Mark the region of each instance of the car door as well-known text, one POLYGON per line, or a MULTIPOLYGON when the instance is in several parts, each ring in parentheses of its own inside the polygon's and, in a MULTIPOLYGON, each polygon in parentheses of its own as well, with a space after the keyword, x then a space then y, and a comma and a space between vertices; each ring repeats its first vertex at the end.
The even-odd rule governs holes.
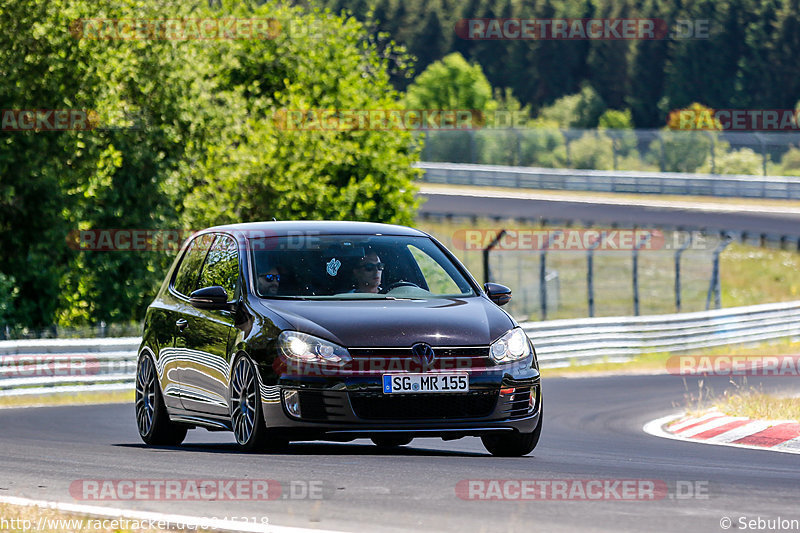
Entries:
MULTIPOLYGON (((228 343, 234 324, 234 311, 227 309, 199 309, 189 304, 181 318, 185 320, 177 338, 177 344, 181 345, 183 359, 180 373, 181 389, 181 401, 184 409, 210 415, 226 417, 229 413, 228 394, 228 382, 230 363, 228 343)), ((238 300, 239 282, 239 254, 236 241, 230 235, 220 234, 215 236, 199 274, 195 289, 219 285, 225 289, 231 302, 238 300)))
POLYGON ((186 363, 185 345, 181 331, 187 322, 186 315, 191 313, 191 307, 188 302, 190 293, 196 288, 200 271, 209 250, 215 239, 214 235, 205 234, 194 238, 189 244, 181 260, 169 285, 169 289, 164 295, 158 309, 154 310, 152 319, 157 321, 159 326, 159 345, 158 364, 165 402, 169 408, 182 408, 181 395, 181 378, 182 368, 186 363))

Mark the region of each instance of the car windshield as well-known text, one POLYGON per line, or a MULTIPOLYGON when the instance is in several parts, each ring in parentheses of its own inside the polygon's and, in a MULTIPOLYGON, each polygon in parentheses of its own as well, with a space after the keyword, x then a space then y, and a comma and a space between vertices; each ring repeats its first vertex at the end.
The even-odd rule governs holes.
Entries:
POLYGON ((470 296, 475 294, 472 287, 456 266, 431 239, 426 237, 374 235, 305 235, 297 236, 250 238, 254 267, 254 287, 256 294, 264 298, 342 299, 422 299, 470 296))

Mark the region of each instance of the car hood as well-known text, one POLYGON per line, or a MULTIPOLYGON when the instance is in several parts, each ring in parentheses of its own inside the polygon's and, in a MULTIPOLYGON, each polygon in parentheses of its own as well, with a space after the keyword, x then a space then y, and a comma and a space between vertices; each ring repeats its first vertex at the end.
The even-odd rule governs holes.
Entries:
POLYGON ((351 300, 347 301, 305 300, 262 300, 263 304, 286 320, 294 329, 330 340, 346 347, 408 347, 417 342, 425 342, 433 346, 487 346, 515 325, 512 319, 502 310, 490 301, 480 297, 422 300, 351 300))

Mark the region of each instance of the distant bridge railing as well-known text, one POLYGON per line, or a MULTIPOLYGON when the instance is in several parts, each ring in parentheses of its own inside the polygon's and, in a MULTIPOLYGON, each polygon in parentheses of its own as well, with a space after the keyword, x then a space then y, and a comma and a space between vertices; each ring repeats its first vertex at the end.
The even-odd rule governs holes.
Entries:
MULTIPOLYGON (((521 324, 534 343, 542 367, 557 367, 572 363, 585 364, 607 360, 625 360, 645 353, 664 352, 681 352, 719 346, 772 341, 800 337, 800 301, 689 313, 635 317, 608 317, 531 322, 521 324)), ((0 341, 0 396, 10 396, 106 390, 131 390, 134 383, 139 338, 61 339, 0 341)))
POLYGON ((428 183, 556 190, 648 194, 681 195, 800 200, 800 177, 781 176, 727 175, 659 172, 561 169, 509 166, 421 162, 416 165, 425 171, 422 180, 428 183))

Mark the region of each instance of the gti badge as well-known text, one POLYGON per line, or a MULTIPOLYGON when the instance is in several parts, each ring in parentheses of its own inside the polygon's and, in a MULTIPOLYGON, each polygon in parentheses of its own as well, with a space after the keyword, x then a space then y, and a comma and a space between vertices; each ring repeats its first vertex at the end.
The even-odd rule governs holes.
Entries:
POLYGON ((435 354, 433 349, 429 344, 423 343, 417 343, 411 346, 412 359, 419 363, 424 370, 431 368, 435 358, 435 354))
POLYGON ((335 258, 333 258, 327 263, 326 267, 327 273, 331 276, 336 276, 341 265, 341 261, 335 258))

